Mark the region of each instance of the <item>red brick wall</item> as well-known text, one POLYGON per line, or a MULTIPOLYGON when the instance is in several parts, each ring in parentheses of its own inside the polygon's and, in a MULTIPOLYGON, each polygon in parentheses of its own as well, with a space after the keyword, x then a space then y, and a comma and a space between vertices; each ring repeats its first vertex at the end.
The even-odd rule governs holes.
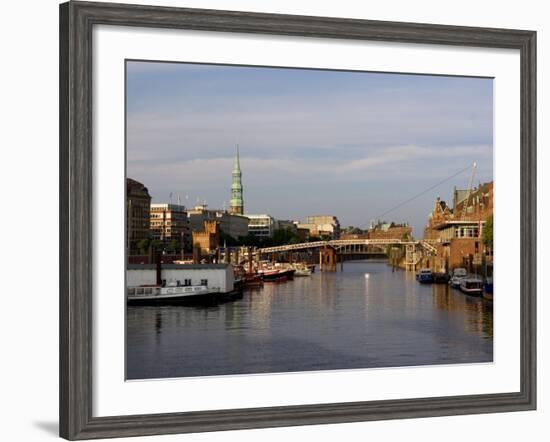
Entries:
POLYGON ((368 239, 395 239, 399 240, 402 239, 403 235, 407 235, 412 236, 412 227, 391 227, 386 231, 379 229, 369 230, 368 235, 368 239))
POLYGON ((480 238, 452 238, 450 245, 450 250, 449 265, 451 269, 464 266, 464 258, 469 258, 469 256, 475 257, 476 253, 481 253, 483 249, 483 245, 480 238), (477 242, 477 248, 475 247, 477 242))

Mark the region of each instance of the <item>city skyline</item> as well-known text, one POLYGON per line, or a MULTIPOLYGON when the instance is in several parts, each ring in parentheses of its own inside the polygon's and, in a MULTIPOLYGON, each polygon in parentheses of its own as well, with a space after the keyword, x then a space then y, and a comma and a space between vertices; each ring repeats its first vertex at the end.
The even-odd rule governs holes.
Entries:
MULTIPOLYGON (((237 143, 240 150, 245 213, 268 213, 279 219, 301 219, 314 214, 335 214, 343 226, 353 225, 366 228, 369 221, 409 198, 476 162, 478 167, 475 183, 493 180, 492 79, 355 72, 161 63, 127 62, 127 176, 142 182, 148 187, 154 202, 169 202, 170 193, 188 207, 205 201, 212 208, 229 208, 232 165, 237 143)), ((384 217, 389 221, 408 222, 413 226, 415 235, 420 235, 437 195, 450 202, 453 187, 466 188, 470 172, 465 172, 384 217)))

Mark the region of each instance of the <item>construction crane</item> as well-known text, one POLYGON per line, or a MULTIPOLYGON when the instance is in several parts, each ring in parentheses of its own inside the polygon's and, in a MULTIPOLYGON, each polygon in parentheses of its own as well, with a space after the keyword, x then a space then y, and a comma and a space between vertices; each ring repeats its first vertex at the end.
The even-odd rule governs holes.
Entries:
POLYGON ((474 178, 476 171, 477 166, 476 162, 474 162, 472 168, 472 172, 469 181, 468 185, 466 198, 464 199, 460 220, 464 220, 466 216, 467 208, 470 198, 470 196, 472 192, 472 187, 474 178))

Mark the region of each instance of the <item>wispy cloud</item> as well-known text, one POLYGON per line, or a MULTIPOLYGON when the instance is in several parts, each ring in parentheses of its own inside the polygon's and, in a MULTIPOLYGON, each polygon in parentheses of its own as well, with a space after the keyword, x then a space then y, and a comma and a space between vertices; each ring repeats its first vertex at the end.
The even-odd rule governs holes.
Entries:
MULTIPOLYGON (((129 65, 127 129, 128 174, 146 183, 156 200, 165 199, 170 192, 189 194, 192 201, 205 199, 212 205, 221 206, 229 197, 230 171, 236 143, 240 145, 246 206, 253 211, 273 211, 276 216, 292 218, 311 212, 335 212, 345 224, 357 224, 371 213, 380 212, 408 195, 408 191, 419 190, 477 161, 480 180, 492 179, 492 81, 487 79, 479 79, 293 70, 238 68, 173 64, 133 63, 129 65)), ((432 204, 431 197, 420 201, 405 214, 410 222, 422 225, 432 204)))

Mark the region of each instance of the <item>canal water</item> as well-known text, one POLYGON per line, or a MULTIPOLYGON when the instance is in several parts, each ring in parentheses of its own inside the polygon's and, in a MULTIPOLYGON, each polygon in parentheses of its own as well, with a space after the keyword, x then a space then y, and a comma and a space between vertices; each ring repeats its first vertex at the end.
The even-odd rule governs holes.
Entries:
POLYGON ((318 370, 486 362, 493 360, 493 318, 492 303, 466 295, 444 284, 420 285, 412 274, 399 270, 394 271, 384 262, 356 261, 344 263, 344 272, 316 272, 310 277, 302 277, 283 283, 266 283, 262 289, 245 291, 242 299, 210 307, 174 306, 146 307, 127 307, 127 379, 137 379, 318 370))

